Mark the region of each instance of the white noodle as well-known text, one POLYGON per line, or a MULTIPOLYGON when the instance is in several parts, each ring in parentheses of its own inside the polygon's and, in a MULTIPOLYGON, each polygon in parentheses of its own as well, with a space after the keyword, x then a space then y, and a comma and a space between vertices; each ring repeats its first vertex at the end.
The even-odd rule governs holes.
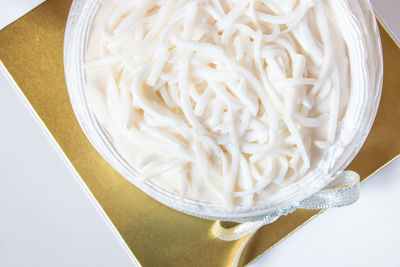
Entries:
POLYGON ((336 139, 340 110, 341 92, 340 75, 345 71, 339 71, 331 42, 332 38, 340 38, 340 31, 330 31, 331 23, 327 18, 327 0, 314 1, 240 0, 213 1, 197 0, 135 1, 123 0, 116 5, 102 25, 96 47, 97 55, 84 62, 88 73, 102 67, 107 69, 106 93, 108 110, 113 112, 110 117, 120 117, 119 126, 124 136, 147 151, 136 164, 143 170, 139 178, 143 180, 164 177, 165 172, 174 173, 180 185, 175 189, 181 199, 201 193, 198 187, 202 184, 221 202, 229 208, 241 202, 252 205, 254 194, 260 194, 270 186, 283 186, 301 179, 311 167, 312 153, 311 144, 320 149, 328 148, 336 139), (324 136, 313 139, 313 129, 318 130, 326 124, 328 131, 324 136))

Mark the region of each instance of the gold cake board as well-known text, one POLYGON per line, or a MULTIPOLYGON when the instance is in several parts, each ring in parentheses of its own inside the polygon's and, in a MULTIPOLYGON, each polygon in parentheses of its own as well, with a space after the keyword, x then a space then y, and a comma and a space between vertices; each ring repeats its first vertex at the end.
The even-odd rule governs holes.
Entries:
MULTIPOLYGON (((0 58, 42 120, 113 223, 130 249, 143 266, 230 266, 242 241, 228 242, 217 240, 211 233, 213 222, 185 215, 160 204, 132 185, 107 164, 91 145, 83 133, 76 120, 69 100, 64 78, 63 63, 63 43, 64 31, 71 0, 49 0, 44 3, 17 21, 0 31, 0 58)), ((387 33, 381 28, 385 67, 384 87, 380 108, 372 130, 363 148, 348 168, 357 172, 365 179, 400 154, 400 65, 400 50, 387 33)), ((240 266, 248 263, 269 249, 316 215, 319 211, 298 210, 292 214, 282 217, 278 221, 259 230, 247 246, 241 259, 240 266)))

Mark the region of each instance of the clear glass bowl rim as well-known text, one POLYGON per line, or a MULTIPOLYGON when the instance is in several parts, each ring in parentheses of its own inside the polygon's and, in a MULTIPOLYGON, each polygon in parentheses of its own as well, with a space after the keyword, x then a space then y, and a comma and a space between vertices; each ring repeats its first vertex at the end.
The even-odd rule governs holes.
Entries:
POLYGON ((268 213, 289 207, 312 195, 320 190, 332 181, 336 175, 343 171, 356 155, 361 148, 371 128, 377 112, 381 95, 383 76, 383 60, 381 42, 377 23, 369 0, 347 0, 348 2, 359 3, 362 11, 362 15, 367 23, 362 28, 365 42, 372 48, 368 56, 372 58, 374 64, 368 68, 368 74, 367 102, 363 114, 361 126, 358 130, 357 138, 341 149, 346 151, 346 158, 331 168, 328 174, 317 168, 313 174, 321 179, 303 179, 281 190, 278 197, 261 205, 257 205, 249 209, 237 209, 230 211, 220 206, 188 199, 182 201, 176 196, 155 186, 151 182, 141 183, 135 179, 138 172, 128 164, 118 152, 105 132, 89 109, 85 93, 85 77, 83 66, 87 42, 90 31, 91 23, 98 9, 105 0, 74 0, 71 7, 65 31, 64 46, 64 67, 67 86, 72 106, 80 126, 91 143, 105 160, 124 177, 148 195, 167 206, 187 214, 206 219, 243 222, 257 219, 268 213))

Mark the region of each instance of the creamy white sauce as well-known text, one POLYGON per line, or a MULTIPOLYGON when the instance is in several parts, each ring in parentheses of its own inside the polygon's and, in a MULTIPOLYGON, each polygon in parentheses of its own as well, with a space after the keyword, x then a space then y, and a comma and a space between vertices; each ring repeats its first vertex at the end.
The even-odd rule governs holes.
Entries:
POLYGON ((221 203, 230 208, 240 205, 249 207, 268 198, 282 188, 299 180, 318 165, 324 150, 337 142, 338 132, 352 91, 357 90, 350 64, 349 45, 346 38, 350 31, 336 23, 343 16, 350 16, 338 6, 342 0, 296 0, 196 0, 147 0, 107 0, 101 7, 93 23, 86 55, 86 92, 90 107, 122 156, 142 174, 136 179, 144 181, 150 180, 159 187, 175 193, 181 197, 221 203))

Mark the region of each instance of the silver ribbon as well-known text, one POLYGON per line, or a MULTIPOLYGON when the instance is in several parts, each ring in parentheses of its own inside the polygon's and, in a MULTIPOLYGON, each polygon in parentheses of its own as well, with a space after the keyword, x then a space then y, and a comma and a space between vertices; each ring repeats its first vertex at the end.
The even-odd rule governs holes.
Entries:
POLYGON ((346 206, 352 204, 358 200, 359 196, 359 192, 360 176, 356 173, 352 171, 344 171, 333 180, 330 184, 320 191, 306 199, 301 201, 295 205, 266 214, 258 220, 247 222, 231 228, 224 228, 218 220, 214 226, 214 233, 217 238, 226 241, 231 241, 238 240, 248 235, 253 234, 260 228, 265 225, 270 224, 277 220, 281 216, 286 215, 293 212, 297 209, 322 209, 346 206))
POLYGON ((286 215, 293 212, 297 209, 322 209, 347 206, 357 201, 359 197, 360 176, 356 173, 352 171, 345 171, 336 177, 333 182, 332 182, 323 189, 310 197, 301 201, 295 205, 266 214, 258 220, 244 223, 241 224, 232 228, 225 228, 221 225, 220 221, 216 221, 214 228, 214 233, 217 238, 226 241, 231 241, 238 240, 246 236, 246 238, 242 243, 231 266, 238 266, 240 258, 247 244, 258 229, 277 220, 281 216, 286 215))

